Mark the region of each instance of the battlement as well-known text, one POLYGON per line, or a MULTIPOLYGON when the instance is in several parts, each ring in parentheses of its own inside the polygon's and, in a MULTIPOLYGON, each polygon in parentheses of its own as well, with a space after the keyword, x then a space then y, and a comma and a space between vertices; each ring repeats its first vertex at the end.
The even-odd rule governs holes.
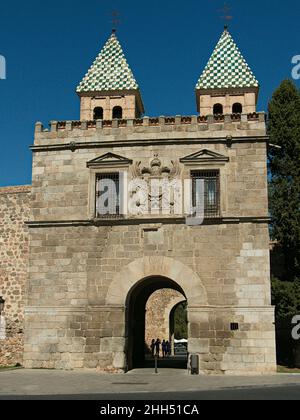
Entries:
POLYGON ((191 132, 218 132, 223 131, 229 133, 237 132, 237 136, 244 136, 243 131, 245 132, 254 130, 258 131, 257 135, 264 135, 265 127, 265 113, 260 113, 220 115, 198 116, 175 116, 167 117, 163 116, 154 118, 146 117, 138 119, 126 119, 79 121, 51 121, 49 125, 50 129, 44 127, 41 122, 37 122, 35 128, 35 136, 37 140, 71 137, 86 137, 93 136, 96 131, 100 136, 129 135, 145 133, 191 132))
POLYGON ((27 185, 24 185, 20 186, 14 186, 4 187, 0 187, 0 195, 17 194, 29 194, 31 191, 31 186, 27 185))

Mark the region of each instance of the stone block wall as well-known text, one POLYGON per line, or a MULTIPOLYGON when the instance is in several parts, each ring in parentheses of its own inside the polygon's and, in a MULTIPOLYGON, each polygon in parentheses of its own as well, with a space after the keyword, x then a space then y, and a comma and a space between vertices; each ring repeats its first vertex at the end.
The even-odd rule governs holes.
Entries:
POLYGON ((176 304, 185 301, 185 297, 178 292, 174 290, 170 289, 162 289, 157 291, 152 294, 147 302, 146 307, 146 315, 145 338, 145 342, 150 348, 151 340, 159 338, 162 342, 164 339, 167 341, 171 340, 170 331, 170 313, 176 304))
MULTIPOLYGON (((97 149, 80 149, 73 153, 69 150, 60 150, 52 152, 40 152, 35 154, 33 163, 32 220, 37 222, 42 221, 63 221, 86 220, 94 217, 95 203, 91 192, 95 190, 95 184, 92 184, 93 172, 86 167, 88 162, 109 152, 132 159, 135 163, 141 161, 143 166, 149 166, 156 152, 158 154, 163 166, 171 167, 171 160, 176 161, 188 155, 207 149, 230 158, 229 163, 224 165, 212 164, 213 169, 219 169, 221 174, 221 217, 268 217, 267 176, 266 151, 266 144, 262 142, 254 143, 244 141, 229 148, 224 144, 211 144, 207 143, 187 145, 170 145, 162 147, 141 147, 137 148, 115 147, 105 147, 97 149)), ((190 167, 181 165, 183 179, 189 177, 190 167)), ((210 169, 208 165, 203 169, 210 169)))
POLYGON ((33 160, 32 213, 30 227, 30 262, 26 325, 25 366, 60 368, 87 367, 126 369, 126 355, 128 343, 127 296, 136 284, 152 276, 166 277, 178 284, 187 297, 189 325, 189 351, 200 355, 202 373, 265 373, 275 370, 274 310, 271 306, 267 187, 266 138, 264 114, 253 116, 241 116, 241 121, 236 122, 226 119, 220 124, 192 117, 188 119, 177 117, 127 121, 123 128, 116 120, 107 128, 91 123, 52 123, 50 132, 42 131, 42 125, 37 125, 33 160), (111 221, 95 220, 95 175, 97 170, 87 167, 87 162, 111 152, 148 168, 156 153, 163 167, 202 150, 207 150, 225 157, 221 162, 196 162, 194 167, 181 164, 183 178, 189 176, 191 169, 220 170, 221 188, 221 217, 199 226, 187 226, 184 218, 133 218, 111 221), (232 331, 229 324, 239 323, 239 329, 232 331))
POLYGON ((29 238, 28 229, 24 223, 29 220, 30 211, 31 189, 29 186, 0 188, 0 295, 5 299, 6 341, 0 341, 0 365, 13 365, 17 363, 22 363, 24 322, 24 308, 28 269, 29 243, 29 238))
POLYGON ((112 98, 108 96, 98 98, 94 96, 93 97, 87 96, 81 96, 81 121, 88 121, 93 120, 94 116, 94 109, 97 107, 101 107, 103 110, 103 120, 111 120, 113 116, 113 108, 117 106, 121 107, 123 111, 123 118, 126 119, 132 118, 132 119, 136 118, 140 114, 136 110, 136 98, 134 94, 130 95, 126 95, 116 96, 112 98))
POLYGON ((215 104, 221 104, 223 107, 223 113, 228 115, 232 113, 234 103, 240 103, 243 108, 243 113, 247 114, 250 113, 255 113, 256 109, 257 98, 257 94, 254 92, 242 93, 239 95, 233 95, 229 94, 217 96, 218 95, 210 95, 206 92, 200 93, 198 90, 197 95, 197 101, 199 101, 199 111, 202 113, 200 114, 205 116, 213 114, 213 109, 215 104))
POLYGON ((207 374, 244 375, 245 374, 271 374, 276 372, 276 353, 274 345, 275 341, 274 316, 274 310, 270 307, 242 308, 226 308, 216 307, 205 310, 205 308, 200 309, 194 308, 189 312, 190 328, 189 351, 198 353, 200 357, 200 368, 202 373, 207 374), (238 324, 238 330, 231 330, 231 323, 238 324))
MULTIPOLYGON (((271 372, 275 365, 274 328, 273 323, 274 312, 270 304, 268 237, 268 225, 247 223, 209 226, 190 227, 183 225, 163 225, 158 229, 157 236, 150 244, 142 226, 63 227, 31 229, 31 254, 29 294, 26 323, 25 367, 71 368, 84 367, 106 369, 110 367, 122 368, 126 366, 125 354, 126 340, 125 307, 107 304, 107 294, 114 279, 119 275, 120 281, 113 292, 123 294, 124 287, 130 289, 128 275, 134 274, 133 269, 126 268, 139 259, 150 258, 152 262, 151 267, 153 274, 170 277, 170 273, 163 270, 166 265, 158 263, 163 255, 175 262, 179 261, 199 276, 207 294, 207 303, 211 310, 207 310, 197 299, 191 300, 197 291, 193 285, 188 289, 189 319, 189 351, 201 354, 201 366, 204 372, 271 372), (237 331, 230 331, 231 322, 238 322, 241 328, 237 331)), ((181 272, 182 280, 189 284, 191 275, 181 272)), ((135 281, 140 281, 144 276, 137 271, 135 281)), ((121 299, 125 305, 126 294, 121 299)))

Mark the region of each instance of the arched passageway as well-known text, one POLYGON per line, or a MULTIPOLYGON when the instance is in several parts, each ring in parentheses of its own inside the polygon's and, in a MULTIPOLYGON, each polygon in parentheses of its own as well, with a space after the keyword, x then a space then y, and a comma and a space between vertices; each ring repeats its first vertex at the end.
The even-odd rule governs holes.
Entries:
MULTIPOLYGON (((147 301, 154 292, 165 289, 171 289, 179 292, 182 296, 181 301, 186 299, 185 294, 181 287, 175 282, 169 278, 157 276, 152 276, 139 281, 128 293, 126 304, 126 325, 127 347, 127 366, 128 370, 135 368, 139 368, 153 365, 153 360, 151 360, 151 355, 149 351, 149 347, 150 343, 145 342, 145 312, 147 301)), ((160 367, 186 367, 186 361, 183 357, 175 359, 169 358, 160 363, 160 367)), ((171 337, 152 337, 161 340, 165 339, 169 340, 171 337)), ((156 310, 165 312, 166 308, 161 307, 156 310)))
POLYGON ((173 258, 162 256, 147 256, 133 261, 116 273, 108 289, 105 301, 105 305, 111 309, 117 315, 120 311, 124 311, 124 331, 120 330, 120 335, 112 339, 113 355, 113 366, 125 370, 132 369, 133 365, 141 364, 145 358, 142 350, 144 343, 143 339, 145 327, 145 305, 150 295, 157 290, 165 288, 171 288, 180 292, 188 302, 187 314, 188 312, 189 351, 194 353, 207 352, 207 340, 200 338, 195 325, 206 319, 207 315, 201 308, 206 308, 208 304, 207 292, 198 274, 185 264, 173 258), (194 325, 193 331, 189 324, 194 325))
POLYGON ((187 305, 187 301, 178 299, 177 303, 173 305, 172 309, 169 312, 169 333, 170 337, 171 349, 172 356, 175 355, 182 354, 185 347, 187 350, 187 345, 180 344, 182 348, 178 348, 180 346, 177 346, 177 351, 176 352, 175 340, 188 339, 187 305), (178 316, 179 311, 181 315, 180 325, 178 325, 178 319, 176 319, 178 316), (180 353, 178 350, 181 350, 180 353))
MULTIPOLYGON (((171 343, 170 318, 171 311, 179 302, 186 301, 186 297, 177 291, 172 289, 159 289, 151 295, 146 304, 146 317, 145 340, 149 347, 150 347, 152 340, 158 337, 162 340, 164 339, 171 343)), ((176 327, 181 320, 176 312, 176 327)), ((187 327, 186 322, 183 327, 187 327)))

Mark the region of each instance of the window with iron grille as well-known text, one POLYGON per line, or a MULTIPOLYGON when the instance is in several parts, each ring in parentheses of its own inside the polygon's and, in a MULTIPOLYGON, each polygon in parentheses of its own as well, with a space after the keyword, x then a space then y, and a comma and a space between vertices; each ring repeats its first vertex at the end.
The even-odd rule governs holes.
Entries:
POLYGON ((202 187, 200 191, 199 183, 196 181, 201 179, 204 183, 204 196, 202 199, 204 198, 204 218, 213 218, 220 217, 220 172, 217 170, 213 170, 207 171, 208 170, 203 170, 199 171, 191 171, 192 183, 192 199, 193 207, 196 208, 197 201, 201 198, 201 194, 203 194, 202 187))
POLYGON ((96 217, 101 218, 120 218, 120 177, 118 172, 114 173, 106 173, 98 174, 96 178, 96 217))

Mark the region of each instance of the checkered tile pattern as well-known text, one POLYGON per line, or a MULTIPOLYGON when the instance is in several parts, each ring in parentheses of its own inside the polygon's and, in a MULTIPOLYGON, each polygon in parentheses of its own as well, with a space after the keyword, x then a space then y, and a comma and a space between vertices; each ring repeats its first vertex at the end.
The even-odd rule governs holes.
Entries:
POLYGON ((102 50, 80 84, 77 89, 78 93, 83 92, 117 90, 125 90, 140 89, 127 62, 121 46, 115 34, 112 34, 102 50))
POLYGON ((209 89, 230 88, 253 87, 258 87, 259 84, 251 70, 242 55, 229 32, 225 30, 222 35, 207 65, 196 86, 196 89, 209 89))

